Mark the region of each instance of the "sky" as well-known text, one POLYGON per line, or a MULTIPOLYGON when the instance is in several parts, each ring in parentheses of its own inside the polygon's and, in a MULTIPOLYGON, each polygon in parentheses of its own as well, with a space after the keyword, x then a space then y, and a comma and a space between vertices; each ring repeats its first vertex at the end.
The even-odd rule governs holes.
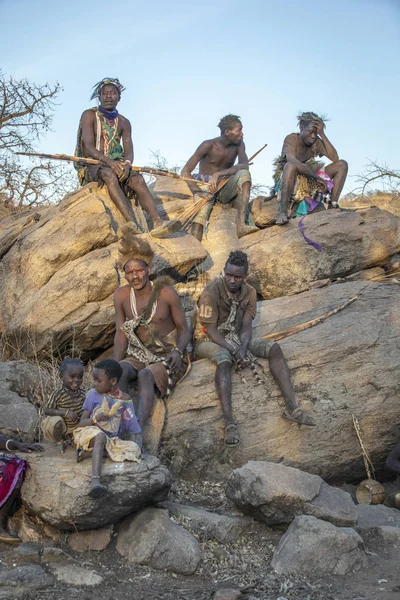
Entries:
POLYGON ((131 0, 91 0, 57 3, 52 0, 0 0, 1 69, 16 78, 26 78, 39 84, 59 82, 63 86, 51 131, 39 145, 41 152, 73 154, 80 114, 95 103, 89 100, 92 86, 104 77, 118 77, 126 88, 118 108, 132 123, 136 165, 149 165, 152 151, 166 158, 169 166, 182 166, 202 141, 219 135, 217 124, 223 115, 233 113, 241 116, 246 146, 249 156, 267 142, 268 147, 256 158, 251 172, 255 182, 269 186, 272 182, 272 160, 280 153, 284 136, 296 130, 298 111, 309 110, 329 116, 326 133, 341 157, 349 162, 349 176, 344 192, 356 188, 356 179, 370 159, 399 169, 400 161, 399 126, 400 0, 336 0, 330 3, 308 0, 205 0, 201 3, 184 2, 179 0, 143 2, 131 0))

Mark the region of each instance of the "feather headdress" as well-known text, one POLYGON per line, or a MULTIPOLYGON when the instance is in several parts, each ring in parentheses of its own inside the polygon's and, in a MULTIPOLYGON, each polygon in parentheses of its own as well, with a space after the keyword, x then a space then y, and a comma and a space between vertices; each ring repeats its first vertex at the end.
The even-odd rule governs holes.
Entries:
POLYGON ((139 231, 133 222, 129 222, 123 226, 122 231, 122 238, 121 238, 118 250, 119 255, 118 258, 118 264, 119 268, 124 269, 125 264, 130 260, 134 259, 144 261, 149 267, 154 257, 154 253, 146 237, 142 235, 138 235, 139 231))
POLYGON ((107 85, 112 85, 116 87, 119 93, 119 97, 121 97, 121 93, 126 89, 120 82, 118 78, 105 78, 99 82, 93 87, 93 91, 90 100, 93 100, 100 97, 100 94, 103 87, 107 85))

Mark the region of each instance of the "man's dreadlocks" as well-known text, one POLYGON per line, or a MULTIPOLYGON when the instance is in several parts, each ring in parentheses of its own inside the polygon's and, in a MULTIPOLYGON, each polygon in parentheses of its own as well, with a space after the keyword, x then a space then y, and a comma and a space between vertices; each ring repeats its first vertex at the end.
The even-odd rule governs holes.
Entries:
POLYGON ((248 258, 246 253, 242 251, 236 250, 238 251, 231 251, 226 262, 225 266, 228 264, 241 267, 244 267, 245 271, 246 275, 247 274, 249 266, 248 262, 248 258))
POLYGON ((231 114, 229 114, 223 117, 222 117, 218 125, 221 131, 221 134, 224 134, 225 130, 228 129, 232 129, 236 123, 242 124, 240 117, 237 115, 231 114))
POLYGON ((298 115, 297 118, 300 128, 306 127, 310 122, 315 121, 322 121, 322 122, 325 128, 325 123, 327 119, 325 115, 320 116, 315 113, 311 111, 307 111, 309 112, 304 112, 298 115))

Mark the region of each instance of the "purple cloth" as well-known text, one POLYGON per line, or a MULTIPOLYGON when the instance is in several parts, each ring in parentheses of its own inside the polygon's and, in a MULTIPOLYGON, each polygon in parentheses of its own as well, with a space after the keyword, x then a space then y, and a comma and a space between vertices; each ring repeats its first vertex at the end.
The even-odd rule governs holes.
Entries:
MULTIPOLYGON (((136 434, 141 432, 141 429, 134 411, 132 400, 124 407, 118 436, 125 431, 131 434, 136 434)), ((97 393, 93 387, 87 394, 83 405, 82 410, 88 410, 91 416, 94 409, 101 405, 105 395, 97 393)))
POLYGON ((197 174, 192 174, 191 177, 196 180, 201 181, 205 183, 209 181, 211 177, 212 176, 201 174, 195 173, 197 174))
POLYGON ((306 242, 317 250, 317 251, 322 252, 322 247, 319 243, 312 240, 305 235, 303 221, 306 215, 299 220, 299 227, 301 234, 302 232, 303 237, 306 242))

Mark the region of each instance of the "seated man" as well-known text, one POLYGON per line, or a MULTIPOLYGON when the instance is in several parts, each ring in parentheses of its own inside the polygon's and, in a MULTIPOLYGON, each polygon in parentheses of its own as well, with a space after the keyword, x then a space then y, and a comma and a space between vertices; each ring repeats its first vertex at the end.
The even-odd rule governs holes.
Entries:
POLYGON ((195 349, 196 355, 200 358, 207 358, 216 364, 215 386, 221 403, 225 426, 225 444, 233 447, 240 443, 238 428, 233 419, 231 397, 231 368, 235 362, 239 368, 246 366, 253 361, 254 356, 268 358, 271 372, 285 399, 286 408, 282 416, 301 425, 314 425, 312 418, 304 413, 296 403, 290 377, 290 373, 285 358, 279 345, 264 339, 252 339, 252 321, 256 315, 256 290, 245 282, 248 271, 248 256, 242 251, 232 251, 227 260, 223 274, 206 286, 198 301, 200 327, 197 328, 197 343, 195 349))
POLYGON ((124 236, 121 244, 120 261, 128 284, 117 289, 114 295, 116 333, 114 341, 114 359, 120 362, 124 373, 119 381, 119 386, 122 391, 127 393, 131 381, 137 379, 139 395, 138 418, 140 425, 143 430, 152 412, 155 391, 162 398, 167 398, 172 389, 185 374, 188 367, 188 360, 185 352, 190 336, 184 312, 178 295, 168 277, 159 277, 152 284, 149 278, 153 254, 147 240, 135 236, 129 224, 124 228, 124 236))
MULTIPOLYGON (((110 197, 126 220, 131 222, 135 219, 130 199, 135 195, 141 207, 147 212, 155 227, 162 229, 164 222, 159 215, 153 198, 141 174, 131 171, 131 167, 134 156, 130 121, 117 112, 116 108, 124 88, 117 79, 105 78, 95 86, 91 99, 99 99, 99 106, 87 110, 82 114, 79 127, 75 156, 88 157, 101 161, 99 165, 87 166, 76 166, 80 183, 83 186, 90 182, 98 182, 100 186, 106 184, 110 197)), ((152 235, 156 235, 157 231, 153 230, 152 235)))
MULTIPOLYGON (((238 116, 230 114, 221 119, 218 126, 222 134, 216 138, 204 141, 182 169, 181 176, 188 178, 192 177, 192 172, 199 162, 199 175, 195 177, 202 181, 209 182, 209 190, 213 195, 218 191, 218 181, 223 177, 230 177, 216 196, 217 201, 226 204, 233 201, 237 212, 236 224, 238 237, 257 231, 257 227, 244 225, 250 196, 251 180, 243 136, 242 124, 238 116), (238 164, 233 166, 237 158, 238 164)), ((215 198, 208 202, 194 218, 191 232, 194 237, 201 241, 204 228, 210 215, 215 198)))
POLYGON ((322 169, 333 182, 333 188, 330 194, 331 206, 336 207, 346 179, 348 168, 347 162, 339 159, 338 153, 325 134, 325 125, 323 119, 311 111, 298 116, 300 132, 289 134, 284 141, 281 155, 277 162, 277 170, 275 174, 275 191, 280 197, 276 225, 285 225, 288 221, 289 205, 293 196, 298 176, 302 175, 316 182, 321 191, 326 191, 328 186, 326 180, 319 171, 320 164, 314 160, 316 156, 325 156, 333 162, 322 169), (313 164, 307 164, 310 160, 313 164))

